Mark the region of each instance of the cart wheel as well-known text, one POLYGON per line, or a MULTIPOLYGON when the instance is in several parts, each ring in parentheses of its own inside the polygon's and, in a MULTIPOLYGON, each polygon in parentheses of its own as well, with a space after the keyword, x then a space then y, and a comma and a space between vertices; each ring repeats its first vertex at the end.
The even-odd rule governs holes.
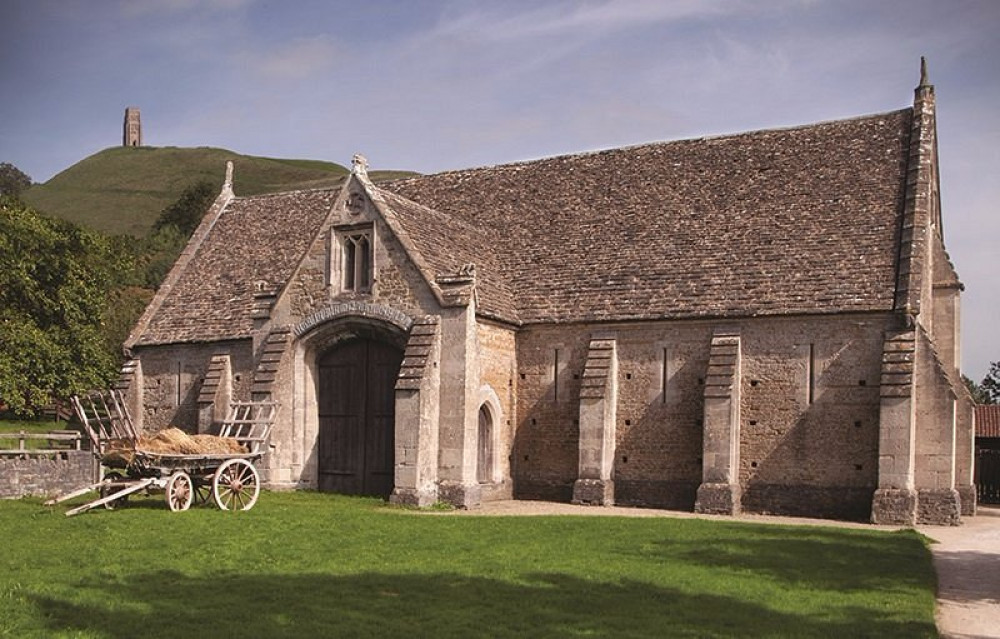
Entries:
POLYGON ((165 499, 171 511, 182 511, 186 510, 190 507, 194 497, 194 493, 192 481, 189 475, 185 472, 181 471, 177 471, 168 478, 165 489, 165 499))
MULTIPOLYGON (((108 510, 113 510, 126 504, 128 500, 127 495, 104 504, 104 508, 108 510)), ((112 471, 105 474, 103 478, 106 481, 118 482, 124 480, 124 475, 117 471, 112 471)), ((122 489, 120 487, 109 487, 102 486, 98 491, 101 499, 122 489)))
POLYGON ((225 461, 218 469, 213 479, 213 493, 217 506, 223 510, 248 510, 252 508, 258 498, 260 490, 259 476, 254 466, 249 462, 243 459, 236 458, 225 461))

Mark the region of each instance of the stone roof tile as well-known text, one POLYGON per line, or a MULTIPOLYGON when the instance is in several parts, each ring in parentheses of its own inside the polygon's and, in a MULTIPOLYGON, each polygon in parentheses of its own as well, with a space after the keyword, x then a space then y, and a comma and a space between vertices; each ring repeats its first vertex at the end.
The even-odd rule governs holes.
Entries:
POLYGON ((648 145, 425 176, 383 184, 379 187, 479 229, 476 238, 492 249, 489 257, 457 235, 454 242, 439 242, 441 251, 458 250, 496 260, 516 298, 510 314, 527 323, 887 310, 893 306, 899 218, 903 202, 911 109, 802 127, 648 145))
POLYGON ((282 288, 291 275, 333 204, 337 191, 326 189, 238 198, 229 203, 173 288, 166 296, 137 344, 217 340, 250 337, 253 326, 254 292, 257 286, 282 288))
MULTIPOLYGON (((892 310, 912 109, 887 113, 793 128, 646 145, 418 177, 377 185, 377 193, 401 225, 433 281, 474 262, 481 312, 514 323, 626 320, 892 310)), ((256 283, 279 290, 285 285, 335 201, 337 190, 316 190, 238 198, 229 203, 137 341, 141 344, 245 338, 252 332, 256 283)))

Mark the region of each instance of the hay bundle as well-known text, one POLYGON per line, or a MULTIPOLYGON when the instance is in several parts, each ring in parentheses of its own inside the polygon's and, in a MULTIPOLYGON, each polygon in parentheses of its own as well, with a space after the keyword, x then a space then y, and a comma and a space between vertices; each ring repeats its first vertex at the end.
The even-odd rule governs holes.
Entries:
POLYGON ((175 454, 238 454, 247 452, 246 448, 234 439, 204 434, 196 435, 190 435, 175 427, 171 427, 160 431, 151 437, 141 436, 136 447, 139 451, 148 453, 175 454))

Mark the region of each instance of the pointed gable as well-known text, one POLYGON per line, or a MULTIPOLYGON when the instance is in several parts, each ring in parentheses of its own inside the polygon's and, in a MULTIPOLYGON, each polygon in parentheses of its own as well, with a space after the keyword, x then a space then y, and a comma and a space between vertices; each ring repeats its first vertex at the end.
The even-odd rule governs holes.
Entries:
MULTIPOLYGON (((647 145, 413 178, 384 184, 380 187, 478 230, 480 240, 490 248, 514 295, 519 320, 528 323, 889 310, 893 308, 900 213, 903 205, 911 109, 788 129, 647 145)), ((448 252, 447 238, 442 238, 440 251, 448 252)))
POLYGON ((285 284, 328 213, 338 191, 325 189, 236 198, 225 207, 173 286, 167 291, 145 329, 135 343, 139 345, 149 344, 246 338, 252 334, 253 294, 257 286, 281 289, 285 284))
POLYGON ((477 312, 508 322, 517 322, 517 314, 514 296, 508 284, 509 276, 495 252, 496 245, 490 243, 480 230, 464 220, 427 208, 389 191, 375 188, 374 193, 382 208, 386 221, 395 231, 400 240, 411 252, 419 256, 415 261, 430 283, 438 277, 456 274, 469 264, 474 264, 478 297, 477 312))

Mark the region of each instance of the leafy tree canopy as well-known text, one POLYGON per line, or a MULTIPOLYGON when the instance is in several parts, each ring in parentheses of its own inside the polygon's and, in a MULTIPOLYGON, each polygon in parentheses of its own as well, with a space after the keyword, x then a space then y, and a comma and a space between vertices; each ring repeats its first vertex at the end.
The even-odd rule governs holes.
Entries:
POLYGON ((217 194, 217 188, 207 181, 200 181, 185 189, 176 201, 162 211, 154 225, 154 231, 159 231, 173 225, 184 237, 189 237, 197 227, 217 194))
POLYGON ((100 234, 40 215, 15 198, 0 198, 0 399, 18 414, 29 415, 47 403, 51 395, 64 396, 90 388, 103 387, 115 377, 118 362, 116 353, 109 347, 105 327, 109 314, 109 294, 114 283, 122 281, 131 269, 128 256, 113 249, 112 242, 100 234))
POLYGON ((12 164, 4 162, 0 164, 0 196, 4 196, 19 197, 21 193, 31 185, 32 181, 30 177, 12 164))
POLYGON ((1000 361, 994 361, 991 364, 987 374, 980 383, 979 387, 984 397, 988 401, 982 401, 979 403, 996 404, 1000 403, 1000 361))
POLYGON ((982 387, 982 386, 963 374, 962 376, 962 380, 972 396, 972 400, 977 404, 988 404, 992 403, 988 394, 982 387))

